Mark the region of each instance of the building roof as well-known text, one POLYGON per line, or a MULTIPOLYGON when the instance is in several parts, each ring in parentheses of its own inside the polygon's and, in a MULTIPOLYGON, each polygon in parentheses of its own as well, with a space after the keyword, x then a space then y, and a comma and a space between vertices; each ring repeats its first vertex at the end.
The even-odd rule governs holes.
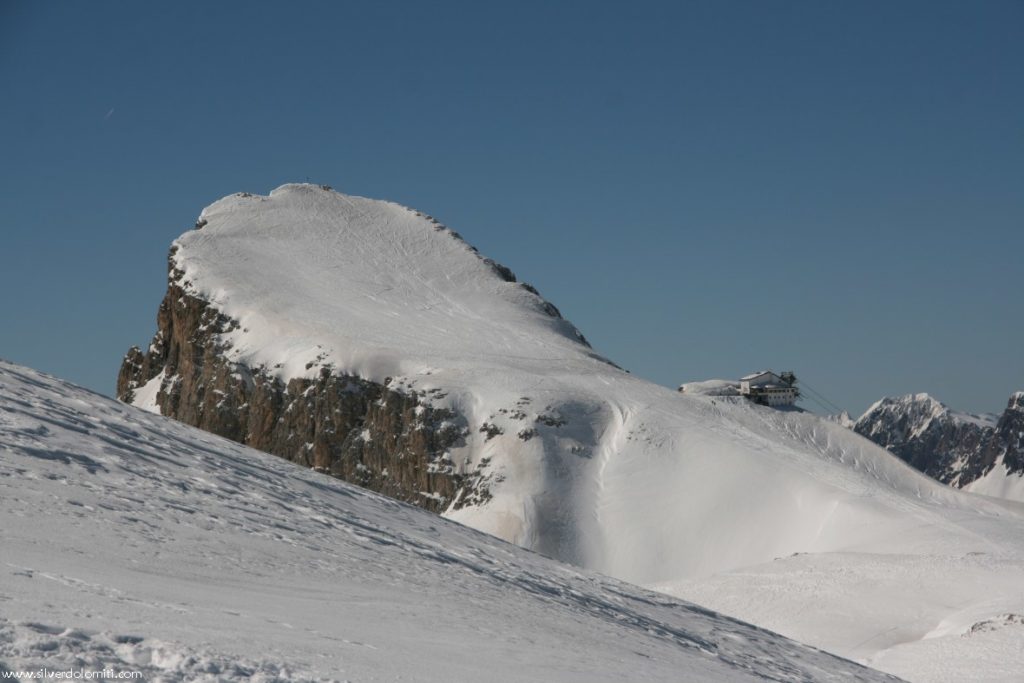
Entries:
POLYGON ((750 374, 740 378, 741 381, 751 381, 762 377, 766 375, 770 375, 780 379, 779 375, 770 370, 763 370, 752 374, 750 374))

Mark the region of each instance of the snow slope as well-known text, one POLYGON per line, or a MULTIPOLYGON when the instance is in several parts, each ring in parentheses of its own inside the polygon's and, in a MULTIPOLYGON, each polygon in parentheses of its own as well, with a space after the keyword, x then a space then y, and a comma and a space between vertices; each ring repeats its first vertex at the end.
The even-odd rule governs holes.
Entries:
POLYGON ((967 485, 964 489, 973 493, 1020 502, 1024 505, 1024 473, 1011 473, 1003 462, 997 462, 989 472, 967 485))
POLYGON ((631 376, 601 358, 536 294, 509 279, 449 230, 417 212, 387 202, 351 197, 310 185, 285 185, 265 197, 235 194, 203 210, 200 229, 176 240, 173 266, 183 272, 187 291, 212 302, 241 325, 223 338, 230 358, 252 367, 264 367, 282 377, 314 376, 322 364, 410 390, 435 390, 433 404, 456 411, 470 426, 465 446, 451 453, 453 461, 488 471, 492 497, 485 505, 448 511, 451 518, 544 554, 685 597, 692 596, 832 651, 870 661, 914 680, 1006 680, 1006 666, 1024 670, 1024 630, 1001 616, 1024 613, 1024 520, 1019 509, 952 490, 921 475, 866 439, 811 415, 758 408, 736 399, 674 392, 631 376), (976 664, 970 656, 993 637, 1004 660, 976 664), (757 592, 743 586, 768 586, 776 602, 768 610, 757 592), (965 635, 979 623, 1003 623, 980 638, 965 635), (960 657, 935 657, 935 647, 960 657))
POLYGON ((892 678, 713 612, 541 557, 441 518, 147 412, 124 405, 28 369, 0 361, 0 671, 82 669, 139 670, 150 680, 287 681, 293 680, 542 681, 884 681, 892 678))

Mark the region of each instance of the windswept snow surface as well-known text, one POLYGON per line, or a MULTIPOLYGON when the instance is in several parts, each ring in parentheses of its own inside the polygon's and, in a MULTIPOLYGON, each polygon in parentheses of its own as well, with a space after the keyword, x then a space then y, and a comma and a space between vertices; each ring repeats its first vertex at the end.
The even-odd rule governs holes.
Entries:
POLYGON ((28 369, 0 361, 0 671, 140 670, 150 681, 405 680, 428 681, 882 681, 895 679, 708 610, 539 556, 444 519, 172 421, 124 405, 28 369))
POLYGON ((578 333, 529 290, 504 278, 461 239, 429 218, 391 203, 351 197, 310 185, 286 185, 266 196, 236 195, 218 201, 202 213, 203 228, 178 238, 173 261, 189 292, 213 302, 241 325, 224 337, 230 359, 288 377, 316 374, 321 364, 414 391, 440 390, 433 404, 453 409, 466 420, 467 443, 451 453, 453 462, 485 467, 492 497, 485 505, 448 511, 449 517, 544 554, 710 604, 814 644, 920 681, 1009 681, 1024 669, 1024 629, 1004 615, 1024 614, 1024 518, 1019 509, 943 487, 856 434, 812 415, 766 409, 726 397, 674 392, 621 372, 579 341, 578 333), (980 623, 997 624, 979 635, 967 635, 980 623))

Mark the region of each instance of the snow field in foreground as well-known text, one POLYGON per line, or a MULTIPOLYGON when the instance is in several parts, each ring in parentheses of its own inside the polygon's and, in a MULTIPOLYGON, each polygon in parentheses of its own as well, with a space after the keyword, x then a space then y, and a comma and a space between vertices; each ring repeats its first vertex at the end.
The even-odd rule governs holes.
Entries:
POLYGON ((110 667, 144 671, 148 680, 283 680, 694 681, 878 681, 895 679, 705 609, 545 558, 425 512, 20 367, 0 362, 0 527, 4 536, 0 576, 0 660, 7 669, 110 667))

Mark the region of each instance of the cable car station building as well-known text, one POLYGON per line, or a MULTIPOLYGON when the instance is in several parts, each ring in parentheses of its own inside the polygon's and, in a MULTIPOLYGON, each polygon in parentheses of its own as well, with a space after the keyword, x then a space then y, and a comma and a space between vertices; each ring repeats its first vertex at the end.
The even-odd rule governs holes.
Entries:
POLYGON ((800 395, 800 391, 795 385, 797 381, 794 373, 789 371, 776 374, 769 369, 741 377, 739 394, 756 403, 768 406, 793 406, 800 395))

